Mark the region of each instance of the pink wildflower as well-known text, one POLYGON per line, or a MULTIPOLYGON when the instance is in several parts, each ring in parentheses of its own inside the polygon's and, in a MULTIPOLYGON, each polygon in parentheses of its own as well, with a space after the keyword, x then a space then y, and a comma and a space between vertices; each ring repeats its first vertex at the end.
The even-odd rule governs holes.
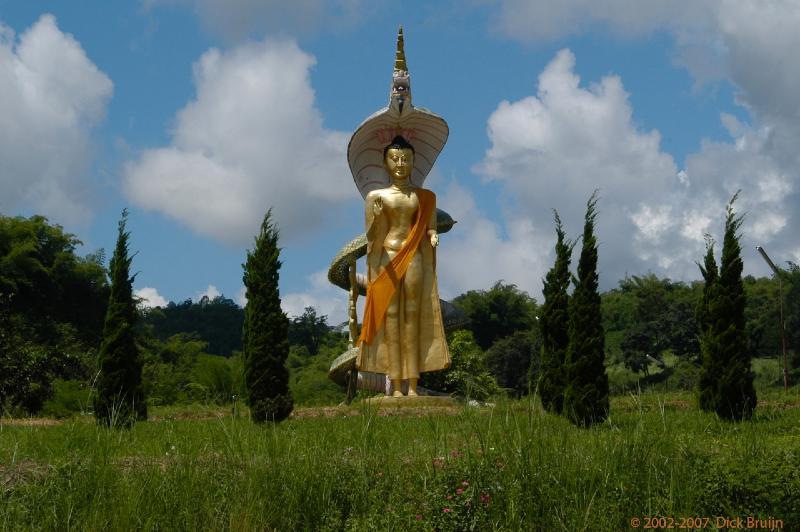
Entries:
POLYGON ((450 453, 451 457, 456 458, 457 458, 463 455, 462 454, 458 449, 452 449, 450 453))
POLYGON ((415 517, 416 520, 422 520, 423 518, 423 516, 419 514, 416 514, 415 517))
POLYGON ((456 494, 459 495, 461 495, 464 491, 463 489, 459 488, 456 490, 456 494))
POLYGON ((460 484, 465 487, 469 486, 469 482, 465 480, 460 484))
POLYGON ((446 498, 448 500, 452 500, 453 498, 453 496, 451 495, 447 495, 446 498))
POLYGON ((483 494, 480 495, 480 500, 483 504, 487 505, 490 503, 491 499, 490 495, 481 493, 483 494))
POLYGON ((452 511, 452 509, 448 507, 444 507, 446 508, 443 508, 443 512, 446 513, 451 513, 452 511))

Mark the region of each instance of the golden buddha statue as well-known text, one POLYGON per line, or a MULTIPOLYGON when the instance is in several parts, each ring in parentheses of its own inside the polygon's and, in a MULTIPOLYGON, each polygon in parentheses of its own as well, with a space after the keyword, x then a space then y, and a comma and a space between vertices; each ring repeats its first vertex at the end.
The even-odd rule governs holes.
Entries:
MULTIPOLYGON (((439 242, 435 194, 421 186, 447 140, 449 132, 446 122, 432 112, 413 106, 411 102, 410 78, 405 57, 402 28, 398 31, 397 48, 389 104, 365 120, 354 133, 348 148, 348 161, 357 186, 365 200, 367 275, 365 281, 367 298, 361 332, 356 343, 359 347, 355 366, 362 372, 388 375, 394 396, 401 396, 405 387, 409 396, 417 396, 417 382, 421 372, 445 369, 450 363, 442 318, 435 271, 435 249, 439 242)), ((351 289, 355 290, 355 265, 351 262, 351 289)), ((357 293, 351 295, 352 311, 357 293)), ((356 321, 351 318, 351 331, 356 321)))
POLYGON ((355 365, 363 371, 385 373, 389 377, 394 396, 402 396, 403 382, 407 382, 407 395, 416 396, 420 372, 433 371, 448 367, 450 362, 440 308, 435 269, 435 249, 439 241, 436 225, 435 195, 431 191, 413 186, 409 180, 414 164, 414 147, 398 134, 384 149, 384 167, 391 180, 391 186, 368 192, 365 203, 367 246, 367 299, 359 343, 361 348, 355 365))

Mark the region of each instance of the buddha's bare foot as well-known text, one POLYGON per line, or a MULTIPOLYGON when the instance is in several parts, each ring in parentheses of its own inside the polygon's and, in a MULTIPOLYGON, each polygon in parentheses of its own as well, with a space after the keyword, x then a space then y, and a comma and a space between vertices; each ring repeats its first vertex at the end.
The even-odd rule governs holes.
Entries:
POLYGON ((403 397, 403 395, 402 391, 398 390, 395 390, 392 395, 394 397, 403 397))
POLYGON ((409 389, 408 394, 406 395, 411 396, 418 396, 418 392, 417 394, 416 390, 409 389))

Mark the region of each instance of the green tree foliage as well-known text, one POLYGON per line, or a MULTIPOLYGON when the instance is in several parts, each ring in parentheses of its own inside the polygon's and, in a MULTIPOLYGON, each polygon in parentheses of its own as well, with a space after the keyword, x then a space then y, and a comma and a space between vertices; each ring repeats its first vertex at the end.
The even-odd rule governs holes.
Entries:
POLYGON ((702 366, 698 384, 699 388, 699 403, 701 408, 706 411, 715 411, 716 381, 716 376, 720 370, 717 366, 718 360, 711 355, 717 351, 715 334, 711 331, 713 322, 710 312, 711 302, 715 299, 718 288, 717 282, 719 277, 717 264, 714 255, 714 240, 707 234, 706 241, 706 253, 703 265, 698 265, 704 280, 702 296, 697 308, 697 320, 700 331, 702 360, 702 366))
POLYGON ((111 283, 111 292, 103 330, 103 338, 98 357, 98 377, 96 381, 97 394, 94 402, 95 416, 99 423, 111 426, 130 426, 137 420, 147 419, 147 407, 142 386, 142 363, 136 341, 134 327, 137 317, 137 313, 132 291, 133 278, 130 274, 131 259, 128 246, 130 233, 125 230, 127 218, 127 210, 123 210, 122 217, 118 225, 118 237, 114 253, 110 263, 111 283))
POLYGON ((100 341, 108 294, 108 284, 102 263, 103 252, 80 259, 75 254, 75 248, 82 243, 73 235, 65 232, 61 226, 48 224, 46 217, 38 216, 13 218, 0 216, 0 293, 11 297, 6 303, 11 314, 24 315, 28 323, 37 329, 37 334, 47 340, 52 331, 48 330, 48 325, 55 323, 70 323, 80 339, 90 342, 100 341))
POLYGON ((294 346, 304 346, 307 350, 310 356, 317 356, 321 343, 330 330, 327 324, 327 316, 317 316, 316 310, 312 307, 305 307, 303 315, 292 318, 289 323, 288 335, 290 344, 294 346))
POLYGON ((787 350, 791 350, 791 355, 790 366, 792 370, 790 377, 792 383, 796 384, 800 378, 800 267, 796 264, 790 262, 788 271, 785 275, 784 288, 784 322, 787 350))
MULTIPOLYGON (((745 311, 746 301, 742 278, 742 265, 738 231, 742 223, 742 216, 736 216, 733 208, 738 192, 728 204, 721 262, 717 279, 711 287, 707 300, 706 328, 702 339, 703 361, 700 388, 700 404, 703 409, 716 412, 722 419, 737 420, 749 418, 756 406, 756 396, 751 369, 751 358, 746 334, 745 311)), ((709 269, 707 253, 706 267, 702 269, 705 278, 709 269)))
POLYGON ((541 367, 539 375, 538 391, 545 409, 555 413, 561 413, 563 406, 563 397, 566 377, 564 371, 564 364, 568 342, 569 306, 568 290, 570 281, 569 267, 575 242, 566 239, 559 215, 554 211, 557 239, 555 250, 556 257, 554 265, 547 274, 543 286, 544 302, 541 309, 539 324, 541 335, 541 367))
POLYGON ((181 303, 170 302, 166 307, 160 308, 148 309, 143 312, 143 323, 152 326, 152 334, 161 341, 165 341, 178 333, 190 333, 208 343, 207 352, 228 357, 235 351, 242 349, 242 338, 241 333, 244 320, 244 310, 233 301, 222 296, 211 298, 204 296, 199 302, 188 300, 181 303))
POLYGON ((601 314, 601 300, 598 291, 597 259, 598 255, 596 238, 594 234, 597 196, 595 192, 587 203, 581 253, 577 269, 577 276, 574 280, 575 287, 569 304, 569 340, 566 356, 566 366, 567 382, 564 393, 564 412, 573 423, 580 426, 586 426, 603 421, 607 417, 609 409, 609 385, 604 363, 604 333, 601 314))
POLYGON ((145 395, 150 403, 154 405, 168 405, 190 400, 188 389, 192 379, 192 370, 200 355, 206 353, 207 343, 201 340, 194 334, 181 333, 174 335, 163 342, 154 337, 149 331, 149 327, 145 327, 145 331, 139 335, 141 355, 143 362, 143 384, 145 395))
POLYGON ((329 330, 319 341, 318 353, 313 356, 309 355, 306 345, 291 345, 292 350, 287 364, 290 368, 290 389, 296 405, 312 406, 331 405, 337 404, 345 399, 345 390, 328 378, 328 372, 332 362, 335 358, 348 349, 348 335, 329 330))
POLYGON ((471 331, 465 330, 457 330, 451 336, 448 343, 449 350, 451 357, 451 366, 447 369, 439 371, 422 373, 419 384, 427 388, 471 399, 484 400, 500 391, 496 381, 486 366, 483 352, 475 340, 471 331))
POLYGON ((455 298, 452 303, 466 314, 469 320, 468 329, 472 332, 477 343, 482 350, 486 350, 497 340, 510 335, 517 331, 533 329, 536 312, 536 301, 525 292, 520 290, 513 284, 508 284, 498 281, 490 290, 471 290, 455 298))
POLYGON ((280 421, 288 417, 293 408, 293 400, 288 385, 289 375, 285 365, 289 352, 288 329, 288 319, 282 310, 279 289, 280 250, 278 246, 278 230, 271 222, 271 208, 265 215, 253 250, 248 252, 244 270, 243 281, 246 288, 247 305, 245 309, 243 336, 245 385, 252 418, 255 422, 280 421))
POLYGON ((27 415, 38 413, 43 404, 52 394, 52 380, 57 379, 71 379, 88 380, 92 371, 97 346, 101 337, 103 317, 108 301, 108 285, 103 264, 102 252, 82 258, 75 255, 75 248, 81 243, 72 235, 64 232, 60 226, 49 224, 46 218, 39 216, 29 218, 0 216, 0 410, 27 415))
MULTIPOLYGON (((746 331, 749 351, 752 357, 782 357, 782 347, 780 323, 779 297, 779 284, 777 278, 756 278, 749 275, 742 278, 746 301, 745 313, 746 331)), ((780 273, 784 278, 784 287, 788 289, 785 272, 780 273)))
POLYGON ((691 357, 699 351, 695 315, 694 290, 683 283, 676 283, 666 279, 660 279, 651 273, 647 275, 627 277, 619 283, 621 291, 632 296, 631 301, 633 308, 632 322, 627 325, 621 343, 624 365, 633 371, 648 373, 650 358, 660 360, 664 351, 668 350, 680 357, 691 357))
POLYGON ((494 377, 498 385, 509 392, 511 396, 518 398, 529 393, 531 385, 537 383, 539 370, 539 343, 535 334, 531 331, 517 331, 512 335, 495 341, 485 354, 485 361, 487 369, 494 377))

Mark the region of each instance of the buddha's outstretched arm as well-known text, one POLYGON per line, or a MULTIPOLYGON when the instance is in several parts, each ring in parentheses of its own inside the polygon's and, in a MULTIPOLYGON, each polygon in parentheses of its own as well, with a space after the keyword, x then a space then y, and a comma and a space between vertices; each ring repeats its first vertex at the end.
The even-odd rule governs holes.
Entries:
POLYGON ((427 226, 428 228, 427 235, 429 236, 432 247, 437 247, 439 243, 439 238, 437 228, 437 214, 435 206, 435 202, 427 226))

